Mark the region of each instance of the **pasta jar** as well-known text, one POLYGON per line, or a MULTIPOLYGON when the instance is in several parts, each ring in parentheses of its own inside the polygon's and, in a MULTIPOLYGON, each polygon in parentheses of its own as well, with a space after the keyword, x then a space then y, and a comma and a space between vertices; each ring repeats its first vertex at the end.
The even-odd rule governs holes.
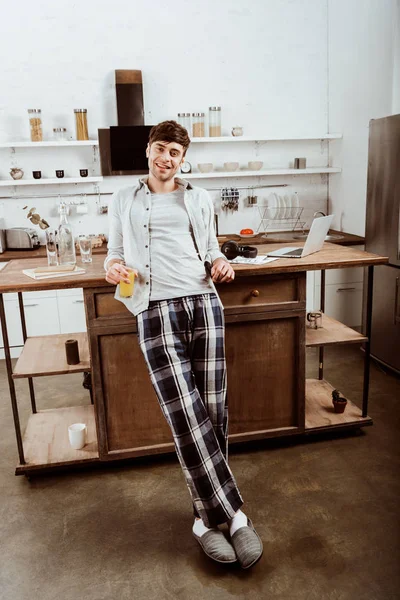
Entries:
POLYGON ((221 106, 210 106, 209 109, 209 137, 221 137, 221 106))
POLYGON ((205 137, 205 129, 204 118, 205 114, 201 112, 197 113, 192 113, 192 133, 193 137, 205 137))
POLYGON ((42 123, 41 113, 41 109, 28 109, 29 120, 30 126, 30 134, 32 142, 39 142, 43 140, 42 123))
POLYGON ((87 115, 87 109, 74 109, 76 125, 76 140, 89 140, 88 134, 87 115))
POLYGON ((186 129, 189 134, 190 134, 190 113, 178 113, 178 123, 186 129))
POLYGON ((60 127, 56 127, 58 128, 53 128, 53 136, 56 141, 67 141, 67 136, 66 132, 67 132, 66 128, 60 127))

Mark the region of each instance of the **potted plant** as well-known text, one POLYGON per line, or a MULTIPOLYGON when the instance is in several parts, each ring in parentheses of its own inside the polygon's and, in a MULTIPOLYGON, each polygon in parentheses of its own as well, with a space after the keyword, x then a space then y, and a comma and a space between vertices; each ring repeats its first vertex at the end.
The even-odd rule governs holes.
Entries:
POLYGON ((347 403, 347 399, 341 395, 340 391, 336 389, 332 391, 332 401, 334 408, 335 413, 343 413, 345 410, 347 403))

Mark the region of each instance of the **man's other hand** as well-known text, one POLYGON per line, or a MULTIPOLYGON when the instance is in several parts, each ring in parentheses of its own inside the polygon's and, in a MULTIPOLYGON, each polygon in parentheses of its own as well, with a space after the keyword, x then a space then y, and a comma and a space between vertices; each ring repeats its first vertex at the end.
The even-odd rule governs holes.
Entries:
POLYGON ((234 280, 235 276, 234 270, 230 263, 226 260, 222 258, 217 258, 212 265, 211 271, 211 275, 213 282, 217 283, 230 282, 234 280))

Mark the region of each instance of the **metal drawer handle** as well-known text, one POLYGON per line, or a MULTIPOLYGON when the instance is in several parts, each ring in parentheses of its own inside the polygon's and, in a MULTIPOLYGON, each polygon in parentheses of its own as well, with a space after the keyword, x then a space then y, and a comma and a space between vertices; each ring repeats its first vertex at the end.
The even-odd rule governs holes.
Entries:
POLYGON ((339 288, 338 287, 337 292, 346 291, 355 291, 356 289, 355 287, 352 287, 348 288, 339 288))
POLYGON ((251 291, 250 295, 254 297, 258 297, 260 294, 260 292, 256 289, 255 289, 251 291))
POLYGON ((399 304, 398 302, 399 298, 399 287, 400 281, 399 277, 396 278, 395 287, 395 292, 394 313, 394 323, 396 326, 399 322, 400 324, 399 304))
POLYGON ((23 305, 25 309, 27 307, 32 307, 40 305, 38 303, 34 303, 32 304, 25 304, 23 305))
POLYGON ((84 303, 84 300, 74 300, 73 303, 84 303))

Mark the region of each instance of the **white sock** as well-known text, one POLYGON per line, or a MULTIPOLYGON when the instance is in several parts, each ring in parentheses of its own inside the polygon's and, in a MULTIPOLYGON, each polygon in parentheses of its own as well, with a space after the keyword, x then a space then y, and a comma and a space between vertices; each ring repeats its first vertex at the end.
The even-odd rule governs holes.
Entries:
POLYGON ((199 537, 200 537, 208 531, 210 531, 210 528, 207 528, 204 524, 203 520, 201 519, 195 518, 195 520, 193 526, 193 532, 199 537))
POLYGON ((229 528, 230 536, 234 536, 232 535, 240 528, 248 525, 247 518, 247 516, 239 509, 232 519, 230 520, 229 524, 229 528))

